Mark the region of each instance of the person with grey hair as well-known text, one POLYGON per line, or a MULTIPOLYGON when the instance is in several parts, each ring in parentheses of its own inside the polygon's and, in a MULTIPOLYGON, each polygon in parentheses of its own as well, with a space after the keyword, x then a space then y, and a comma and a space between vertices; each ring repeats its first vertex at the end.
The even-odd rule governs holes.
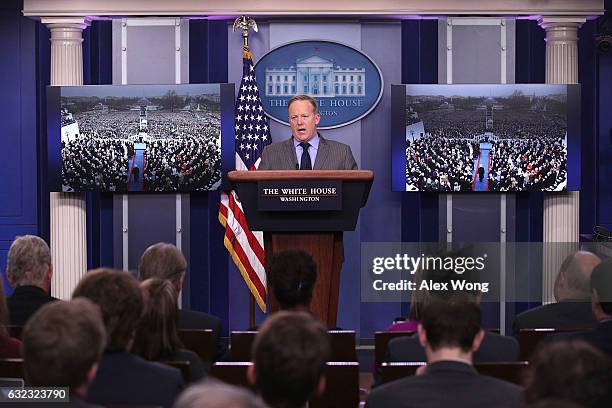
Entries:
POLYGON ((593 253, 585 251, 578 251, 568 256, 562 263, 554 284, 554 294, 557 302, 540 306, 517 315, 513 323, 513 332, 517 337, 521 329, 530 328, 551 328, 564 329, 591 328, 597 323, 591 308, 590 276, 594 268, 600 263, 600 259, 593 253))
POLYGON ((263 401, 247 389, 234 386, 214 380, 208 380, 194 385, 186 389, 181 395, 175 403, 174 408, 266 408, 267 406, 263 401))
POLYGON ((293 136, 286 140, 270 144, 264 148, 258 170, 356 170, 357 166, 350 147, 342 143, 324 138, 317 130, 321 117, 316 100, 308 95, 294 95, 288 103, 289 122, 293 136))
POLYGON ((53 272, 50 250, 46 242, 38 236, 30 235, 16 237, 9 250, 7 259, 6 276, 14 292, 7 300, 11 325, 24 325, 30 317, 43 305, 56 299, 50 295, 51 280, 53 272))

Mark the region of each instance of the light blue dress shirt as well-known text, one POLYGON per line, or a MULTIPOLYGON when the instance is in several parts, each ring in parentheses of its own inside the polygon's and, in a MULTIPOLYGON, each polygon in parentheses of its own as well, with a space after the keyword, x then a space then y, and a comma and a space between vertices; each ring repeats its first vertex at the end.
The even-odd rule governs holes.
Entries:
MULTIPOLYGON (((320 140, 318 133, 308 142, 311 145, 308 149, 311 160, 312 167, 314 168, 320 140)), ((293 137, 293 141, 296 153, 298 167, 301 162, 301 158, 303 153, 303 149, 300 145, 300 141, 294 138, 293 137)))

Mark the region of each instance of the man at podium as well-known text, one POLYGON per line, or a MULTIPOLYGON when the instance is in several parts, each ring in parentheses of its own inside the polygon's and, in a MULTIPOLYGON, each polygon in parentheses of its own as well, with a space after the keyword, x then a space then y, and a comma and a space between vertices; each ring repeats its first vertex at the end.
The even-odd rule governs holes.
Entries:
POLYGON ((323 138, 317 131, 317 126, 320 121, 320 115, 316 100, 308 95, 296 95, 290 99, 288 106, 289 120, 292 132, 292 137, 284 141, 270 144, 263 150, 258 170, 357 170, 357 164, 348 145, 335 141, 323 138))

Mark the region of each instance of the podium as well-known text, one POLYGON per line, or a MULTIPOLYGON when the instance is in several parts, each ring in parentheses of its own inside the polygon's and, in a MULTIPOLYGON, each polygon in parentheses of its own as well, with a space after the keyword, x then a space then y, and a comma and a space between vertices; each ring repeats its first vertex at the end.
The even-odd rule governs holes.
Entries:
MULTIPOLYGON (((249 227, 253 231, 264 231, 266 269, 274 254, 289 249, 299 249, 311 254, 317 266, 317 281, 313 291, 311 310, 316 317, 330 327, 336 327, 340 274, 344 258, 343 243, 343 231, 351 231, 355 229, 360 209, 364 206, 367 200, 373 179, 373 172, 368 170, 275 170, 273 171, 232 171, 228 173, 228 179, 234 187, 241 202, 249 227)), ((280 309, 272 292, 268 290, 268 302, 270 313, 280 309)), ((351 271, 358 275, 360 271, 351 271)))

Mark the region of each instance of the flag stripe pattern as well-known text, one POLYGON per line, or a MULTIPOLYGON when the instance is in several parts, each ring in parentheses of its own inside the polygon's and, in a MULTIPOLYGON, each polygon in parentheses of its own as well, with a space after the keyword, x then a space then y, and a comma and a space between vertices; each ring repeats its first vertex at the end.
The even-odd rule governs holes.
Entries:
MULTIPOLYGON (((225 228, 224 245, 228 250, 250 290, 262 311, 266 312, 266 281, 264 249, 262 232, 250 231, 240 201, 235 192, 222 192, 219 214, 219 220, 225 228)), ((255 76, 255 72, 252 60, 252 55, 246 45, 243 49, 243 73, 235 106, 235 170, 256 170, 259 164, 261 152, 265 146, 271 143, 271 139, 268 121, 263 109, 255 76)))

